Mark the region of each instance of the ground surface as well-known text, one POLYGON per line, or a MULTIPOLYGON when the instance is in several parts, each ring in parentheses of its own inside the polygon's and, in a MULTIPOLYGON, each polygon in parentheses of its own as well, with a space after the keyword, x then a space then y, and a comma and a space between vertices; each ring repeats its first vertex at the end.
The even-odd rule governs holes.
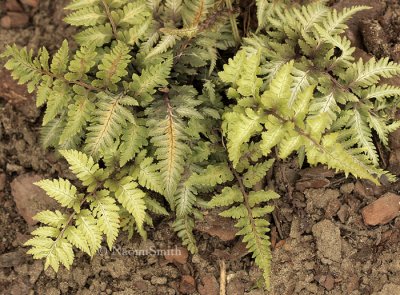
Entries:
MULTIPOLYGON (((25 196, 44 197, 29 184, 40 177, 65 176, 65 165, 59 162, 53 153, 43 151, 38 142, 38 129, 40 125, 40 111, 36 110, 33 98, 12 82, 4 69, 0 68, 0 294, 200 294, 209 295, 218 294, 221 264, 225 262, 227 277, 227 295, 264 293, 254 289, 260 274, 247 256, 240 241, 234 238, 230 222, 216 218, 212 212, 207 215, 208 225, 200 225, 196 233, 200 251, 198 255, 188 257, 183 249, 179 248, 182 254, 175 257, 160 255, 134 255, 133 249, 148 249, 151 254, 154 249, 173 249, 181 246, 171 229, 171 221, 167 219, 157 224, 154 230, 149 230, 149 239, 145 243, 138 239, 127 240, 125 236, 121 236, 113 253, 104 250, 91 261, 87 256, 79 254, 70 272, 63 269, 57 274, 50 270, 44 271, 41 261, 35 261, 23 253, 26 249, 21 246, 33 228, 23 219, 32 207, 26 208, 25 196)), ((274 172, 275 188, 281 191, 282 198, 277 202, 274 217, 275 225, 272 230, 273 249, 272 294, 280 295, 301 294, 400 295, 400 216, 381 226, 365 226, 360 210, 388 191, 396 193, 400 186, 396 184, 379 188, 365 182, 348 179, 322 168, 315 168, 297 172, 293 163, 287 162, 279 164, 274 172)), ((355 4, 369 4, 375 8, 359 15, 351 22, 351 29, 347 34, 360 49, 357 54, 367 58, 367 53, 379 56, 389 56, 400 63, 400 6, 396 0, 381 1, 330 1, 338 8, 355 4)), ((42 0, 37 8, 24 7, 30 18, 29 24, 23 29, 0 29, 0 52, 6 44, 15 42, 35 48, 42 44, 52 50, 66 37, 70 36, 73 30, 62 23, 64 1, 42 0)), ((383 165, 395 173, 400 174, 400 132, 392 136, 390 153, 382 149, 383 165)), ((399 79, 393 82, 400 85, 399 79)), ((3 6, 2 15, 6 12, 3 6)))

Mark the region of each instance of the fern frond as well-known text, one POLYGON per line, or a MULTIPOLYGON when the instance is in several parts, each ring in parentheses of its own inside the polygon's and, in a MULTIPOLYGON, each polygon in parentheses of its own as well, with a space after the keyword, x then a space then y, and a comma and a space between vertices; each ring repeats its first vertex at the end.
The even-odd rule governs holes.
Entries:
POLYGON ((61 144, 80 133, 85 127, 95 109, 95 105, 87 98, 83 96, 79 96, 76 101, 75 104, 71 104, 69 107, 67 123, 61 134, 60 139, 61 144))
POLYGON ((238 164, 240 158, 241 150, 242 145, 250 140, 251 137, 262 130, 262 127, 260 123, 260 116, 254 113, 251 109, 247 109, 245 113, 239 113, 233 112, 224 114, 224 121, 226 125, 224 129, 224 133, 227 137, 228 143, 227 143, 229 158, 232 162, 234 167, 238 164))
POLYGON ((160 63, 155 65, 151 65, 150 67, 143 69, 141 75, 133 74, 132 81, 130 85, 130 89, 135 93, 135 97, 141 98, 143 101, 142 105, 149 103, 154 99, 152 95, 156 92, 156 87, 160 87, 167 86, 168 82, 167 80, 170 76, 171 69, 172 65, 172 58, 169 58, 164 61, 160 63))
POLYGON ((112 40, 113 36, 112 28, 110 24, 106 22, 106 24, 88 28, 88 29, 82 31, 75 35, 75 40, 82 46, 93 46, 100 47, 107 43, 108 43, 112 40))
POLYGON ((89 127, 87 128, 88 132, 85 144, 85 150, 91 155, 95 157, 99 157, 102 151, 113 144, 114 141, 121 136, 123 129, 127 127, 128 123, 134 123, 135 120, 131 112, 120 103, 121 95, 114 95, 103 93, 97 95, 100 99, 97 104, 98 108, 93 115, 89 127))
POLYGON ((380 100, 390 97, 400 97, 400 87, 398 87, 391 85, 384 84, 379 86, 373 85, 373 86, 362 91, 361 97, 365 99, 370 99, 374 98, 380 100))
POLYGON ((359 147, 365 149, 365 152, 370 160, 371 160, 373 164, 377 166, 379 162, 379 157, 377 153, 376 148, 373 142, 372 137, 371 129, 369 128, 368 124, 364 118, 366 117, 361 109, 360 111, 355 109, 352 113, 353 115, 350 120, 348 124, 352 131, 352 136, 354 136, 354 140, 357 142, 359 147))
POLYGON ((55 54, 52 60, 50 67, 52 73, 56 75, 60 75, 65 73, 67 69, 67 66, 69 58, 69 50, 68 41, 64 40, 61 47, 55 54))
POLYGON ((218 184, 222 184, 229 181, 233 181, 233 175, 227 163, 220 163, 213 165, 209 165, 203 170, 202 170, 200 174, 196 173, 192 173, 187 182, 189 184, 193 186, 201 188, 206 187, 210 187, 210 188, 214 187, 218 184))
POLYGON ((326 32, 327 34, 334 35, 342 34, 347 27, 348 26, 344 24, 348 20, 356 13, 363 10, 369 9, 372 7, 359 5, 360 6, 353 6, 349 8, 345 8, 339 12, 338 13, 336 9, 331 10, 323 20, 322 22, 322 26, 326 32))
POLYGON ((349 68, 348 72, 350 76, 349 80, 352 87, 357 86, 365 87, 373 85, 377 83, 381 79, 379 77, 390 78, 396 75, 400 74, 400 65, 391 61, 390 62, 388 57, 377 60, 377 62, 375 58, 371 58, 365 65, 361 59, 355 64, 353 64, 351 68, 349 68))
POLYGON ((195 238, 193 234, 194 225, 194 221, 191 217, 187 216, 182 217, 184 218, 177 218, 173 224, 173 226, 172 224, 174 230, 182 241, 182 244, 187 247, 189 251, 193 254, 197 253, 198 251, 195 238))
POLYGON ((149 157, 147 157, 142 160, 139 165, 138 170, 139 170, 138 177, 138 183, 142 186, 159 193, 162 194, 163 192, 163 187, 162 183, 163 183, 161 176, 158 170, 159 169, 157 165, 153 163, 153 158, 149 157))
POLYGON ((35 185, 36 185, 44 190, 49 196, 57 201, 64 207, 70 208, 74 208, 75 210, 79 210, 79 203, 81 199, 81 195, 77 194, 77 190, 75 186, 71 184, 68 180, 61 179, 55 180, 51 180, 46 179, 36 182, 35 185))
POLYGON ((90 7, 98 3, 100 3, 100 0, 73 0, 72 2, 65 7, 65 9, 70 10, 76 10, 85 8, 90 7))
POLYGON ((158 164, 164 184, 164 193, 169 203, 173 208, 173 198, 182 174, 184 170, 185 160, 190 151, 187 145, 184 141, 186 138, 181 121, 177 120, 173 113, 172 107, 169 103, 167 106, 166 118, 159 121, 149 122, 149 126, 151 131, 152 136, 151 141, 156 148, 155 154, 159 162, 158 164))
POLYGON ((106 21, 107 17, 105 12, 101 10, 99 6, 91 5, 93 6, 84 7, 69 14, 64 18, 64 21, 69 24, 75 26, 94 26, 98 24, 102 24, 106 21))
POLYGON ((75 54, 68 67, 69 72, 65 76, 66 80, 73 81, 82 79, 86 79, 86 75, 92 68, 96 63, 97 52, 95 51, 94 47, 88 46, 81 46, 79 50, 75 54))
POLYGON ((124 6, 119 10, 112 12, 112 16, 117 25, 123 27, 128 27, 134 25, 138 25, 144 22, 147 18, 151 16, 151 13, 146 4, 146 1, 142 0, 136 0, 129 3, 124 6))
POLYGON ((220 194, 215 195, 208 203, 208 207, 212 207, 210 208, 224 206, 229 206, 235 203, 236 202, 242 202, 243 200, 243 196, 241 192, 237 186, 232 186, 234 187, 224 187, 220 194))
MULTIPOLYGON (((89 251, 88 255, 92 256, 99 250, 101 246, 102 236, 102 232, 97 223, 95 218, 89 210, 83 208, 76 218, 76 225, 79 232, 83 234, 86 239, 88 245, 89 251)), ((80 245, 81 243, 77 244, 80 245)))
POLYGON ((295 14, 300 26, 302 32, 306 33, 310 32, 314 25, 322 21, 326 16, 329 12, 329 8, 324 5, 318 1, 311 4, 301 6, 301 9, 295 8, 293 9, 293 13, 295 14))
POLYGON ((144 223, 146 212, 145 213, 146 205, 145 203, 146 195, 138 186, 137 183, 133 182, 131 177, 126 177, 118 182, 118 186, 115 194, 117 199, 121 204, 134 218, 137 225, 139 229, 142 229, 144 223))
POLYGON ((160 42, 146 55, 145 59, 147 60, 157 55, 158 55, 168 51, 167 50, 173 47, 180 38, 174 35, 164 35, 163 37, 162 35, 160 42))
POLYGON ((97 217, 97 224, 99 228, 106 236, 109 249, 111 249, 118 235, 120 226, 119 213, 119 207, 115 204, 115 200, 109 196, 109 191, 105 190, 100 191, 96 193, 94 200, 90 205, 93 215, 97 217))
POLYGON ((105 173, 104 169, 100 169, 98 164, 94 162, 93 158, 81 152, 74 150, 61 150, 60 153, 67 161, 70 166, 70 170, 75 174, 80 181, 82 181, 82 184, 88 187, 87 190, 90 192, 94 190, 97 185, 99 181, 102 181, 106 179, 108 175, 105 173))
POLYGON ((136 155, 142 147, 147 146, 148 142, 147 137, 148 139, 148 131, 146 127, 137 122, 134 123, 129 123, 127 127, 123 131, 121 139, 121 144, 119 148, 120 156, 120 166, 122 167, 136 155))
POLYGON ((89 255, 91 255, 91 254, 88 242, 83 232, 79 231, 75 226, 69 225, 65 230, 64 235, 67 241, 71 244, 89 255))
POLYGON ((27 246, 31 246, 33 247, 26 252, 32 255, 36 259, 45 259, 45 264, 44 268, 46 269, 50 266, 57 272, 59 268, 60 263, 69 269, 73 262, 74 258, 74 253, 72 249, 72 245, 64 239, 58 239, 54 240, 43 236, 37 236, 27 241, 24 245, 27 246))
POLYGON ((61 228, 61 227, 66 225, 68 218, 67 214, 62 214, 59 210, 54 211, 46 210, 38 213, 32 218, 44 224, 57 228, 61 228))
POLYGON ((256 165, 250 167, 247 172, 243 174, 243 183, 247 188, 251 188, 256 184, 262 180, 268 171, 272 166, 274 162, 274 158, 269 160, 255 164, 256 165))
POLYGON ((104 55, 102 59, 102 63, 98 67, 99 71, 96 73, 96 77, 100 80, 95 80, 91 83, 95 86, 100 88, 105 87, 115 91, 117 88, 115 84, 122 80, 120 79, 128 74, 126 69, 132 57, 129 55, 130 49, 124 42, 118 41, 112 48, 110 53, 104 55))

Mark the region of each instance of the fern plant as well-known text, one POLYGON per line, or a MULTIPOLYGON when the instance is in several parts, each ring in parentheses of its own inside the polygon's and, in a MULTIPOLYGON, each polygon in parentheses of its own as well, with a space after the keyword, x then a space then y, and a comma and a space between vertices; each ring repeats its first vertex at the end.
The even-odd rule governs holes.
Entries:
MULTIPOLYGON (((65 19, 67 23, 82 28, 74 38, 80 47, 72 53, 66 40, 51 59, 46 48, 40 48, 35 57, 33 52, 13 45, 8 47, 2 56, 9 59, 5 66, 20 83, 26 83, 30 92, 37 91, 37 107, 45 105, 41 138, 44 147, 79 151, 106 165, 109 177, 115 180, 116 173, 120 179, 125 178, 129 187, 136 180, 137 190, 154 192, 164 196, 172 210, 177 212, 176 230, 192 252, 196 251, 192 230, 194 226, 194 216, 201 218, 201 212, 196 210, 198 193, 194 188, 186 189, 185 182, 191 174, 218 160, 224 149, 218 145, 219 137, 217 132, 222 109, 221 96, 216 89, 217 85, 216 65, 218 53, 235 45, 231 21, 236 18, 223 2, 212 1, 129 1, 101 0, 90 1, 74 0, 66 8, 70 12, 65 19), (185 226, 179 227, 182 222, 185 226)), ((137 206, 131 206, 133 215, 144 215, 135 211, 137 206)), ((137 230, 142 233, 142 226, 137 230)))
POLYGON ((306 158, 310 165, 322 164, 346 174, 370 180, 378 184, 382 175, 393 181, 394 176, 379 167, 379 159, 373 139, 374 132, 385 147, 388 143, 388 134, 400 126, 400 122, 394 119, 393 112, 399 104, 400 88, 379 83, 381 77, 390 78, 400 73, 400 66, 386 59, 355 62, 350 41, 341 35, 346 28, 345 22, 355 13, 368 7, 357 6, 338 12, 319 2, 299 7, 284 4, 270 5, 268 1, 258 1, 259 27, 256 34, 244 39, 242 47, 218 75, 228 87, 226 94, 231 102, 224 111, 222 124, 229 160, 232 164, 232 170, 238 183, 235 187, 227 186, 209 202, 209 206, 229 206, 220 215, 236 219, 239 232, 259 267, 264 270, 265 286, 269 287, 270 257, 267 220, 262 218, 274 208, 264 203, 277 197, 275 193, 263 190, 263 179, 271 165, 267 159, 276 158, 285 159, 296 152, 300 163, 306 158))
POLYGON ((19 82, 27 85, 30 92, 36 91, 37 105, 44 108, 41 140, 44 146, 56 148, 67 161, 81 185, 67 179, 43 180, 36 183, 63 206, 63 211, 44 211, 35 216, 43 225, 33 232, 34 237, 27 242, 31 254, 56 270, 62 264, 68 268, 73 264, 74 247, 93 257, 104 238, 111 249, 121 229, 131 236, 136 232, 146 239, 146 226, 152 226, 152 214, 168 215, 171 210, 174 215, 173 229, 192 253, 198 251, 193 230, 196 220, 202 218, 202 208, 224 207, 221 216, 236 219, 236 226, 255 262, 263 271, 265 286, 269 287, 270 263, 271 257, 268 214, 274 209, 270 201, 279 197, 264 180, 277 158, 284 159, 297 152, 300 164, 306 159, 310 165, 321 163, 342 172, 378 183, 381 176, 395 178, 379 167, 379 159, 373 138, 375 133, 385 147, 388 142, 388 134, 400 126, 393 116, 400 94, 400 88, 379 83, 381 77, 389 78, 400 73, 400 66, 386 59, 355 62, 350 41, 341 35, 346 28, 345 22, 355 13, 368 7, 358 6, 338 12, 318 2, 304 6, 278 1, 261 0, 257 2, 258 29, 250 37, 244 38, 239 51, 233 48, 241 40, 236 21, 237 12, 231 1, 197 0, 176 1, 110 0, 73 0, 66 8, 70 12, 64 21, 80 28, 75 38, 79 48, 72 53, 66 40, 52 58, 45 47, 36 52, 12 45, 0 56, 8 59, 6 67, 19 82), (227 57, 233 50, 236 54, 222 67, 220 56, 227 57))

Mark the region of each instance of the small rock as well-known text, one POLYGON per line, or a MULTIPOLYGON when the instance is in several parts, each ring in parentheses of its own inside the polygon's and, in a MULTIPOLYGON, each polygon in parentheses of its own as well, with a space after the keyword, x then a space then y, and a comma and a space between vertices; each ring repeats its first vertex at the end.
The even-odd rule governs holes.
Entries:
POLYGON ((8 292, 7 291, 3 294, 18 295, 25 294, 29 294, 30 289, 31 291, 31 286, 29 286, 24 282, 22 278, 20 278, 16 281, 13 281, 12 285, 8 292))
POLYGON ((245 288, 244 284, 239 277, 235 277, 229 280, 228 278, 228 281, 226 289, 226 294, 233 295, 243 295, 245 290, 245 288))
POLYGON ((196 292, 196 286, 195 281, 193 277, 189 275, 183 275, 179 287, 179 291, 184 294, 191 294, 195 292, 196 292))
POLYGON ((347 220, 349 216, 349 209, 350 209, 348 205, 344 204, 345 205, 342 205, 337 213, 337 215, 339 219, 342 223, 345 223, 347 220))
POLYGON ((325 168, 327 167, 322 166, 319 166, 315 167, 305 168, 298 173, 300 174, 302 178, 310 178, 310 179, 318 177, 321 178, 331 178, 335 176, 335 174, 334 170, 330 169, 325 168))
POLYGON ((202 285, 201 283, 198 287, 198 291, 200 294, 201 295, 218 295, 219 293, 219 285, 216 279, 213 275, 209 274, 208 274, 201 278, 202 285))
POLYGON ((171 250, 171 253, 166 253, 168 254, 164 255, 165 259, 170 262, 176 262, 181 264, 185 264, 187 262, 188 256, 188 252, 186 248, 182 247, 178 247, 172 252, 171 250))
POLYGON ((334 288, 334 284, 335 282, 334 277, 330 274, 329 273, 326 277, 325 282, 324 280, 323 286, 329 291, 333 289, 334 288))
POLYGON ((329 203, 330 202, 338 198, 340 194, 338 190, 326 189, 309 189, 305 191, 305 195, 307 199, 307 211, 309 212, 313 210, 315 208, 322 209, 326 209, 329 203))
POLYGON ((16 12, 22 12, 23 10, 23 9, 20 4, 19 4, 17 0, 7 0, 5 4, 5 6, 6 10, 16 12))
POLYGON ((324 220, 312 226, 312 231, 316 241, 318 251, 318 255, 323 263, 330 264, 331 261, 339 262, 341 259, 341 243, 340 230, 332 221, 328 220, 324 220))
POLYGON ((341 206, 341 202, 337 199, 334 199, 329 202, 327 207, 325 211, 325 217, 327 218, 331 218, 336 215, 341 206))
POLYGON ((202 232, 204 232, 212 236, 218 236, 221 240, 226 241, 230 241, 235 239, 236 237, 237 230, 234 226, 235 222, 232 219, 219 216, 216 211, 212 211, 212 212, 204 217, 204 220, 196 223, 196 229, 202 232))
POLYGON ((349 195, 350 194, 353 192, 355 186, 354 183, 350 182, 352 183, 347 183, 342 185, 340 188, 340 192, 343 194, 349 195))
POLYGON ((0 192, 3 191, 4 191, 6 183, 6 177, 5 173, 0 173, 0 192))
POLYGON ((370 191, 367 191, 365 187, 361 181, 357 181, 355 184, 354 191, 355 194, 364 198, 373 195, 370 191))
POLYGON ((167 284, 167 279, 166 277, 162 277, 152 276, 151 279, 151 283, 154 285, 163 285, 167 284))
POLYGON ((39 0, 22 0, 20 1, 24 4, 32 7, 35 8, 38 6, 39 2, 39 0))
POLYGON ((19 12, 8 12, 6 16, 5 16, 0 20, 0 24, 4 29, 17 28, 21 28, 25 27, 28 23, 29 21, 29 17, 27 14, 19 12))
POLYGON ((25 255, 25 251, 13 251, 15 252, 10 252, 3 254, 0 255, 0 268, 11 267, 13 267, 21 264, 26 261, 27 256, 25 255))
POLYGON ((312 188, 323 188, 329 186, 330 182, 327 178, 323 178, 317 177, 315 178, 305 179, 303 178, 296 182, 296 190, 302 192, 307 189, 312 188))
POLYGON ((378 225, 378 224, 382 225, 387 223, 399 215, 400 203, 400 196, 392 193, 387 193, 381 197, 377 200, 363 208, 361 212, 364 220, 365 224, 370 225, 378 225))
POLYGON ((48 209, 53 209, 57 207, 57 202, 46 195, 46 193, 41 189, 33 184, 33 183, 38 181, 44 178, 38 175, 24 174, 17 177, 11 182, 11 193, 15 201, 18 213, 22 216, 29 225, 34 225, 38 222, 32 219, 32 217, 41 211, 48 209))
POLYGON ((141 279, 139 279, 133 282, 133 284, 134 288, 138 290, 145 291, 149 289, 148 282, 148 281, 141 279))

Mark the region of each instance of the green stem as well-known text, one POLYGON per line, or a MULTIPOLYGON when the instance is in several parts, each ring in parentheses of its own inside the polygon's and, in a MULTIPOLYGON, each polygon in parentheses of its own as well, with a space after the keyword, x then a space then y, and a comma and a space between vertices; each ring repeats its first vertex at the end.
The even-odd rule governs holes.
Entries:
MULTIPOLYGON (((241 39, 238 29, 236 21, 236 17, 231 13, 229 13, 230 22, 232 27, 232 31, 234 38, 235 42, 238 44, 240 43, 241 39)), ((230 0, 225 0, 226 5, 229 10, 232 11, 233 11, 232 1, 230 0)))

